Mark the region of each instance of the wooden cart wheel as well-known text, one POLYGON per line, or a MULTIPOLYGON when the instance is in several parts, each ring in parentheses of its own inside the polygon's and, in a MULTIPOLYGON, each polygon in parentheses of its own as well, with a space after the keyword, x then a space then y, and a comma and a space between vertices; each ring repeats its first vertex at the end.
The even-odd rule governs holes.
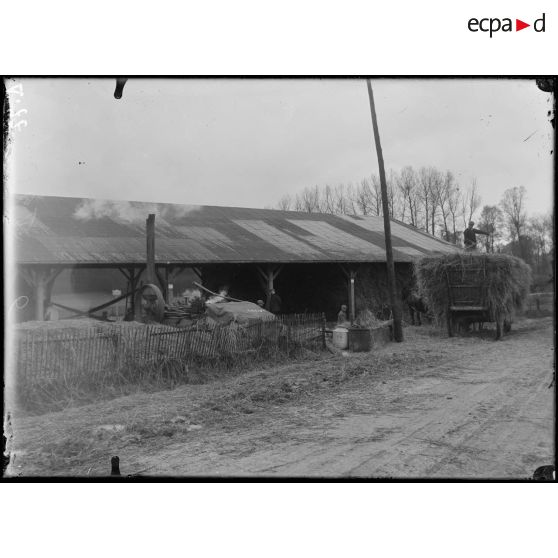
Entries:
POLYGON ((165 303, 161 290, 156 284, 146 284, 139 290, 136 296, 135 306, 139 321, 146 322, 154 321, 161 323, 164 317, 165 303))
POLYGON ((499 318, 497 318, 496 321, 496 333, 495 340, 500 340, 502 337, 502 328, 503 330, 502 324, 502 320, 499 318))

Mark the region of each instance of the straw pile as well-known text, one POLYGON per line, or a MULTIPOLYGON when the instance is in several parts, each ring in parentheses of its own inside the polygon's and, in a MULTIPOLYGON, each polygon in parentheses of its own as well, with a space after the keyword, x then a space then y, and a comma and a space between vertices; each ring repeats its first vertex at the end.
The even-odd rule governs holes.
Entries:
POLYGON ((515 312, 523 309, 528 297, 531 280, 531 269, 524 261, 516 257, 500 254, 457 253, 438 257, 427 257, 420 260, 415 264, 415 270, 419 292, 434 316, 440 320, 445 318, 448 311, 449 297, 447 277, 449 273, 453 278, 460 273, 464 282, 478 284, 483 306, 487 307, 492 322, 501 317, 512 317, 515 312))
MULTIPOLYGON (((363 327, 374 327, 374 323, 364 324, 368 320, 372 320, 369 316, 365 318, 364 311, 369 310, 375 317, 381 321, 389 319, 390 313, 390 291, 385 264, 374 263, 364 266, 359 270, 357 279, 355 283, 356 306, 359 314, 362 313, 363 327)), ((413 284, 412 267, 406 264, 395 264, 396 286, 396 291, 400 293, 410 290, 413 284)), ((344 286, 339 303, 347 304, 347 290, 344 286)), ((336 312, 340 309, 337 307, 336 312)))

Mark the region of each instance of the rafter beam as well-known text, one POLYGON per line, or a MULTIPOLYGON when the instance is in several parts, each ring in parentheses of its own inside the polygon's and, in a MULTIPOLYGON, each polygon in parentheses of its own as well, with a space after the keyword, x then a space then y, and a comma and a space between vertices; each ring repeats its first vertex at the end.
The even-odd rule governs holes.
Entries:
POLYGON ((203 273, 201 268, 194 266, 190 266, 190 267, 192 270, 198 277, 203 284, 203 273))

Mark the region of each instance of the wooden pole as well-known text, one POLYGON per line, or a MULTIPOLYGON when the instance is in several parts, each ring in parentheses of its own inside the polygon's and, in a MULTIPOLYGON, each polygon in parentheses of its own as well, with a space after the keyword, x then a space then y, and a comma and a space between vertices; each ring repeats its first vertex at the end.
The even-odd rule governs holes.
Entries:
POLYGON ((390 300, 392 308, 393 320, 393 328, 394 340, 398 342, 403 341, 403 334, 401 316, 401 310, 397 294, 395 272, 391 236, 391 231, 386 179, 383 157, 380 140, 372 88, 370 79, 367 79, 367 85, 372 123, 377 156, 378 160, 383 210, 386 253, 388 278, 390 290, 390 300))
POLYGON ((157 280, 155 269, 155 214, 149 214, 149 215, 146 221, 147 249, 147 276, 146 278, 148 283, 156 284, 157 280))
POLYGON ((353 270, 351 270, 351 276, 349 280, 349 281, 351 285, 351 325, 355 325, 355 312, 356 314, 355 307, 355 282, 356 272, 353 270))
POLYGON ((224 299, 233 301, 238 302, 249 302, 247 301, 242 301, 242 300, 231 297, 214 292, 201 285, 200 283, 194 282, 193 284, 200 289, 204 291, 205 291, 213 296, 222 296, 224 299))
POLYGON ((46 285, 46 281, 42 275, 42 272, 38 271, 36 275, 35 292, 35 319, 38 321, 43 321, 45 316, 46 285))

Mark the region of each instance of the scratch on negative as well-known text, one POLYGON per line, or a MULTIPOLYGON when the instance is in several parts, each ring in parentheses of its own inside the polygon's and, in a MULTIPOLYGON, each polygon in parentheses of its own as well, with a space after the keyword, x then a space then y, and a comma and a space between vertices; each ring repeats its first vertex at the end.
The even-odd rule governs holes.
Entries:
POLYGON ((527 138, 522 141, 525 142, 531 138, 537 131, 536 129, 532 134, 530 134, 527 138))

